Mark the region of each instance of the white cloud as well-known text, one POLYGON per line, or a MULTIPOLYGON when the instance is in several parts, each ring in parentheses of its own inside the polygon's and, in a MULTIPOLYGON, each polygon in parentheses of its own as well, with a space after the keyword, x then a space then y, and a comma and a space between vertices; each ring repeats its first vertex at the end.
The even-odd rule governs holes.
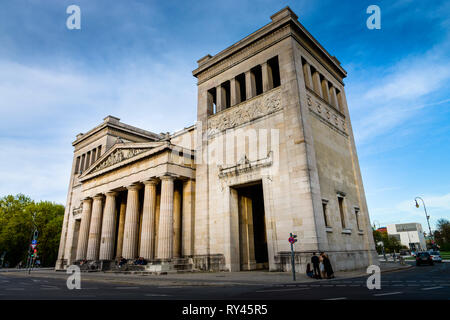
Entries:
MULTIPOLYGON (((425 231, 428 227, 422 202, 419 200, 420 207, 416 209, 414 198, 403 200, 389 208, 381 207, 369 209, 369 211, 372 223, 375 221, 384 226, 388 224, 414 222, 421 223, 425 231)), ((438 195, 428 195, 420 196, 424 199, 426 206, 428 215, 431 217, 430 222, 432 229, 433 229, 437 221, 441 218, 448 219, 450 220, 450 193, 446 194, 438 195)))
POLYGON ((196 85, 191 73, 190 66, 181 60, 163 65, 147 61, 125 62, 120 66, 100 74, 78 69, 70 65, 47 68, 36 66, 28 66, 9 61, 0 61, 0 122, 0 180, 0 196, 18 193, 24 193, 36 199, 54 200, 65 204, 73 150, 71 143, 78 132, 84 132, 101 123, 104 117, 110 114, 120 117, 123 122, 154 132, 171 131, 193 124, 196 118, 196 85))
POLYGON ((407 100, 413 100, 421 97, 440 88, 450 77, 450 63, 438 64, 430 63, 429 61, 418 59, 418 61, 406 61, 395 67, 393 72, 381 80, 379 86, 371 89, 365 94, 364 99, 371 100, 375 100, 379 102, 388 101, 396 99, 407 100), (406 63, 410 66, 405 66, 406 63))
POLYGON ((443 41, 420 56, 408 56, 385 70, 378 69, 369 75, 369 77, 358 82, 349 98, 349 105, 355 115, 352 119, 356 133, 355 137, 358 144, 365 144, 399 126, 419 113, 422 108, 433 106, 438 106, 449 101, 450 96, 445 89, 450 83, 450 62, 448 58, 448 49, 449 45, 447 41, 443 41))

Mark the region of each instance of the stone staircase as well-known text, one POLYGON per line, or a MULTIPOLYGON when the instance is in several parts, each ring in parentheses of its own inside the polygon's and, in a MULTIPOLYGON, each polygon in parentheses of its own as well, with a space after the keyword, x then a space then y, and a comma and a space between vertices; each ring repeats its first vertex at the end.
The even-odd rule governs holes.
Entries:
POLYGON ((194 267, 193 262, 191 258, 176 258, 172 260, 173 262, 173 268, 178 272, 192 272, 194 271, 194 267))

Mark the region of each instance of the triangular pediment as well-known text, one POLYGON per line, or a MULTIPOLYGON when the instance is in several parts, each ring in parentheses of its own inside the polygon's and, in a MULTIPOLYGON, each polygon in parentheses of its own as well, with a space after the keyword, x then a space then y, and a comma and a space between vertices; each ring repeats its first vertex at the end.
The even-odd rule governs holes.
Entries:
POLYGON ((166 148, 169 144, 166 142, 150 142, 146 143, 117 143, 94 163, 80 176, 80 180, 84 180, 90 176, 105 172, 127 164, 144 156, 157 150, 166 148))

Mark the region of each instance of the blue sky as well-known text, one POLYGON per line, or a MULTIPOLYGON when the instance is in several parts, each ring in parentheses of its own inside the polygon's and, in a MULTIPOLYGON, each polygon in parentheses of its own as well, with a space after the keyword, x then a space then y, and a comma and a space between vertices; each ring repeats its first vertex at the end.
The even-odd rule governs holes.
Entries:
POLYGON ((194 123, 196 116, 196 80, 191 74, 198 59, 209 53, 213 55, 271 21, 269 16, 287 5, 299 16, 299 20, 328 51, 339 59, 347 71, 346 90, 371 219, 381 225, 416 221, 426 226, 424 210, 414 208, 414 197, 420 195, 425 199, 433 226, 440 217, 450 218, 450 3, 445 1, 301 1, 147 1, 39 0, 29 1, 3 0, 0 12, 0 155, 0 195, 24 193, 37 200, 49 200, 65 204, 73 150, 71 144, 77 133, 86 131, 97 125, 109 114, 120 117, 123 122, 156 132, 174 131, 194 123), (66 7, 72 4, 80 5, 82 18, 80 30, 67 30, 66 25, 66 7), (366 26, 366 7, 376 3, 381 9, 381 30, 369 30, 366 26))

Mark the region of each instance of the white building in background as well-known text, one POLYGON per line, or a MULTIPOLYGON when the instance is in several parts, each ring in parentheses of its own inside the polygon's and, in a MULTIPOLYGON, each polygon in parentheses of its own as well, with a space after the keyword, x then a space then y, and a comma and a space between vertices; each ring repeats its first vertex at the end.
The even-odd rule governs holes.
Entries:
POLYGON ((387 231, 389 235, 397 237, 400 241, 402 245, 404 245, 413 250, 426 250, 426 243, 422 227, 420 223, 406 223, 402 224, 392 224, 387 226, 387 231))

